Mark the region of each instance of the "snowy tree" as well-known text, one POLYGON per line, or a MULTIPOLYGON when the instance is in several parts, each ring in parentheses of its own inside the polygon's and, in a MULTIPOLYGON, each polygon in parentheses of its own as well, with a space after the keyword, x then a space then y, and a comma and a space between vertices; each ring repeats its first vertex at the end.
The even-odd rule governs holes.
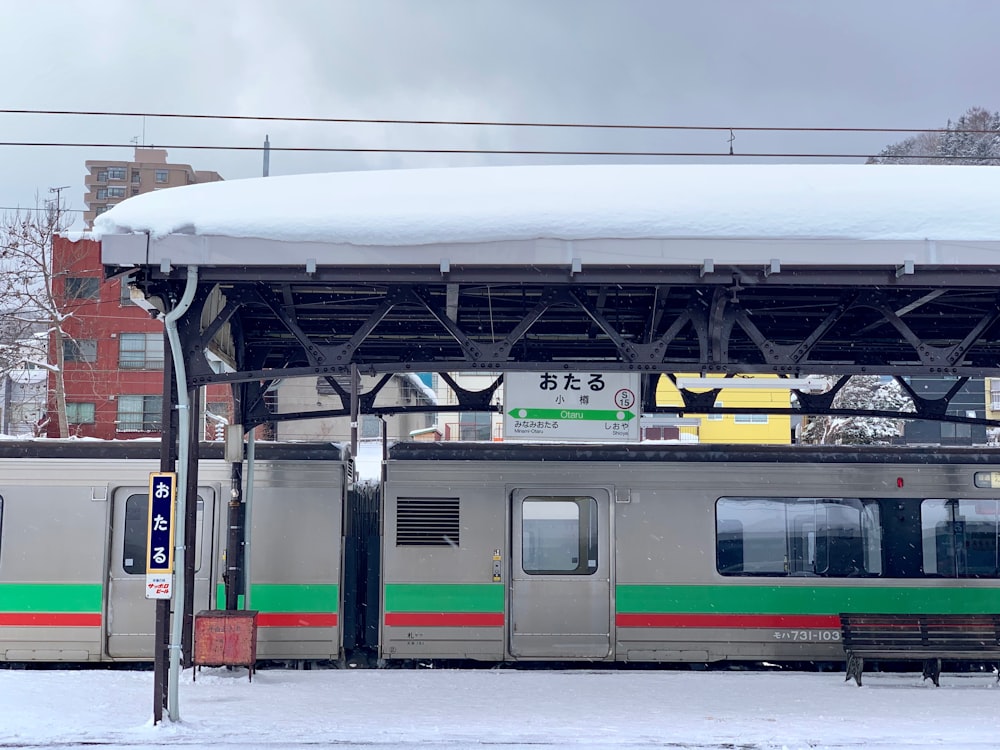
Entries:
MULTIPOLYGON (((882 417, 838 416, 810 416, 801 430, 801 441, 805 443, 867 445, 887 444, 904 433, 902 420, 882 417)), ((834 398, 832 404, 833 409, 904 412, 913 411, 912 402, 895 380, 887 381, 877 375, 850 377, 834 398)), ((827 381, 832 387, 836 379, 828 377, 827 381)))
MULTIPOLYGON (((53 283, 52 238, 66 227, 64 213, 59 205, 51 205, 46 208, 10 213, 0 216, 0 329, 14 340, 24 340, 32 332, 47 333, 60 343, 67 340, 62 322, 72 313, 72 302, 57 295, 53 283)), ((61 436, 69 435, 66 407, 65 383, 63 377, 64 345, 52 346, 55 362, 50 362, 42 348, 28 354, 28 359, 35 365, 47 368, 54 373, 54 397, 61 436)), ((26 358, 22 349, 16 356, 7 356, 4 367, 20 367, 26 358)))
POLYGON ((942 132, 922 133, 886 147, 876 156, 867 160, 871 164, 937 164, 1000 165, 1000 114, 974 106, 954 122, 949 120, 942 132))

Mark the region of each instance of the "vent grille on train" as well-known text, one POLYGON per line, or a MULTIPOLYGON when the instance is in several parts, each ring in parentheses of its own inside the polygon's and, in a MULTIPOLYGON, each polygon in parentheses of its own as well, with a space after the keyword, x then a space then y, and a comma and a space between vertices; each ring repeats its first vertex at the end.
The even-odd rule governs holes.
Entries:
POLYGON ((459 547, 460 541, 459 498, 397 498, 396 546, 444 546, 459 547))

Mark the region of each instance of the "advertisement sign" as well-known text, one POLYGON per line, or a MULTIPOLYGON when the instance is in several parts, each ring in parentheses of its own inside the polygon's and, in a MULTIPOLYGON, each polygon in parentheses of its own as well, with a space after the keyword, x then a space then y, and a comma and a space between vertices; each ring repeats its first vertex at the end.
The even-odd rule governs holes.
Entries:
POLYGON ((640 398, 640 375, 630 373, 552 372, 504 373, 504 439, 508 441, 609 442, 637 442, 640 438, 639 422, 640 398))
POLYGON ((145 597, 149 599, 170 599, 172 594, 174 535, 174 522, 177 482, 177 474, 172 472, 150 473, 149 494, 149 509, 145 597))

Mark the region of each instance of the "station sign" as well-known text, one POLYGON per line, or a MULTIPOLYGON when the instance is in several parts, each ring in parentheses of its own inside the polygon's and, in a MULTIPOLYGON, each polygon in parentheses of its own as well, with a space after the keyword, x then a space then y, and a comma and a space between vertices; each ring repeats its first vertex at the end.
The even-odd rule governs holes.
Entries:
POLYGON ((150 599, 170 599, 172 595, 173 569, 174 527, 177 485, 177 474, 173 472, 150 473, 149 488, 149 507, 145 598, 150 599))
POLYGON ((605 373, 553 371, 528 373, 518 372, 504 374, 504 439, 508 441, 637 442, 640 438, 639 420, 640 406, 640 375, 629 373, 605 373))

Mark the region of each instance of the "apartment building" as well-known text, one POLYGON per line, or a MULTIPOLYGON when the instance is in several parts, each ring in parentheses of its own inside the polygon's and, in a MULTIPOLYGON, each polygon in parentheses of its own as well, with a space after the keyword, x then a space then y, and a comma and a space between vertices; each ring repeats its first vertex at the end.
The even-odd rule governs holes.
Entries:
MULTIPOLYGON (((987 444, 991 439, 986 426, 979 424, 939 422, 924 420, 910 420, 905 423, 904 436, 900 442, 912 445, 931 445, 954 446, 987 444)), ((1000 394, 993 389, 1000 384, 996 379, 970 378, 951 400, 947 409, 947 414, 960 417, 996 419, 995 407, 1000 404, 1000 394)), ((933 401, 944 397, 956 383, 956 376, 923 377, 909 376, 905 378, 917 395, 933 401)))
POLYGON ((87 228, 91 227, 95 218, 126 198, 161 189, 200 183, 219 181, 223 179, 217 172, 195 170, 191 165, 168 163, 166 150, 142 147, 136 147, 133 161, 99 160, 89 160, 85 162, 86 169, 84 201, 86 208, 84 218, 87 228))
MULTIPOLYGON (((274 402, 279 413, 289 413, 339 409, 342 405, 341 399, 325 377, 317 378, 297 378, 282 380, 274 390, 274 402)), ((415 412, 399 411, 380 418, 370 414, 359 415, 358 438, 362 441, 381 439, 384 428, 386 437, 390 442, 419 439, 418 435, 433 428, 436 416, 433 411, 415 412)), ((351 434, 350 417, 315 418, 275 423, 275 439, 283 440, 349 442, 351 434)), ((397 373, 381 389, 374 405, 381 407, 421 407, 429 409, 437 405, 437 396, 416 373, 397 373)), ((361 377, 361 392, 370 392, 380 378, 366 375, 361 377)), ((346 390, 350 388, 349 377, 337 376, 335 381, 346 390)))
MULTIPOLYGON (((53 293, 67 317, 64 323, 61 341, 54 332, 50 338, 50 362, 57 362, 55 346, 62 347, 69 435, 60 435, 55 403, 55 375, 48 375, 48 437, 90 437, 104 439, 126 439, 158 437, 161 429, 164 357, 169 355, 164 346, 163 323, 132 303, 127 288, 118 279, 104 280, 100 256, 100 243, 89 240, 72 241, 64 237, 55 237, 53 244, 53 293)), ((207 388, 203 398, 203 437, 208 440, 217 439, 217 423, 232 416, 231 397, 227 385, 215 385, 207 388)))
POLYGON ((21 361, 18 366, 0 374, 0 435, 19 437, 35 437, 42 433, 46 404, 46 385, 47 371, 33 362, 21 361))
MULTIPOLYGON (((740 389, 736 387, 722 388, 715 402, 716 407, 724 407, 751 409, 761 408, 759 413, 684 415, 690 419, 699 421, 697 425, 687 425, 677 428, 679 439, 702 443, 751 444, 790 444, 792 439, 792 418, 786 414, 769 414, 766 410, 776 408, 787 409, 791 408, 791 393, 789 389, 780 387, 779 382, 774 376, 762 375, 755 378, 775 382, 775 388, 740 389)), ((668 378, 662 376, 657 385, 656 401, 659 406, 680 406, 683 402, 681 395, 668 378)), ((660 439, 671 437, 663 434, 660 439)), ((724 383, 720 376, 720 386, 724 383)), ((646 436, 655 439, 654 435, 646 436)))

